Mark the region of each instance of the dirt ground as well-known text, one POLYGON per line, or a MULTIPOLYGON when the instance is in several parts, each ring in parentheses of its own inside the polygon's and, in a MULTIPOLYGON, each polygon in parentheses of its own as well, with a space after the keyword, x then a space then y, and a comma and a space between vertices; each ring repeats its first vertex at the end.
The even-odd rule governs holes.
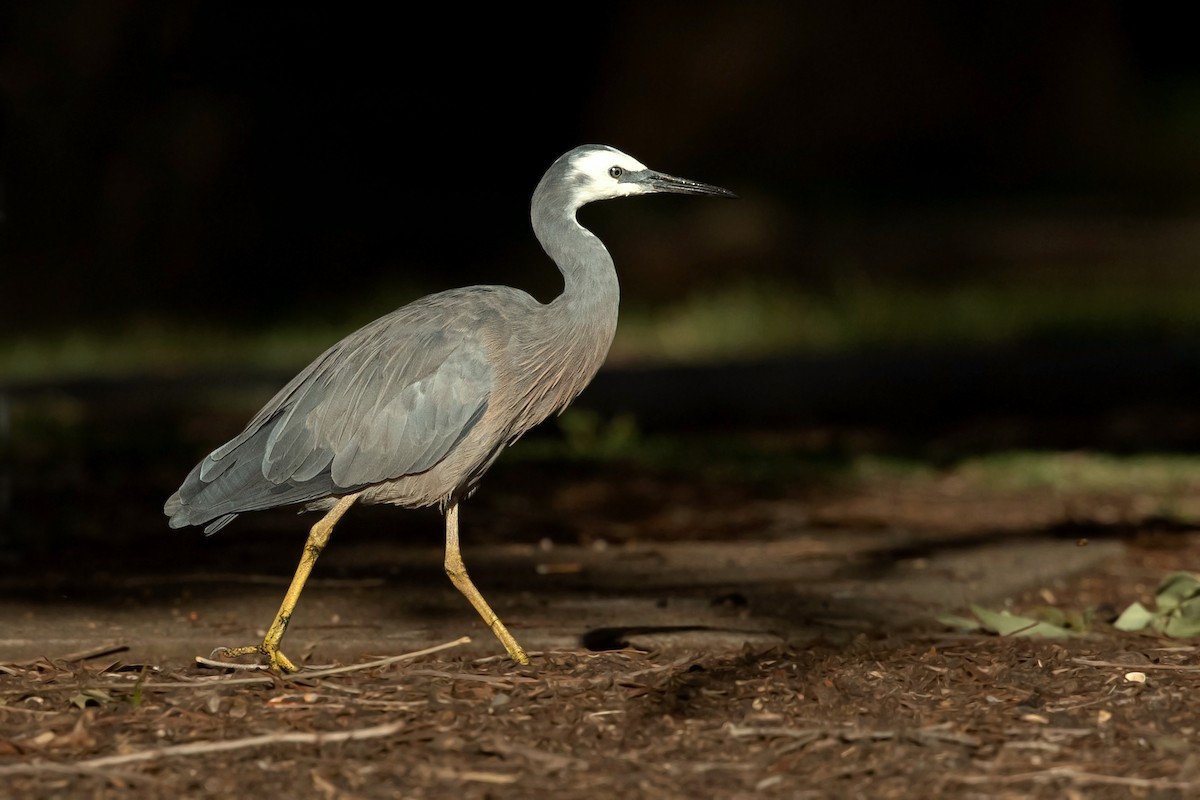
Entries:
POLYGON ((688 480, 611 465, 548 478, 535 463, 500 468, 495 487, 467 508, 465 553, 474 577, 533 654, 529 667, 512 663, 441 575, 436 530, 404 545, 391 536, 397 510, 365 513, 334 538, 284 645, 306 670, 289 677, 199 667, 190 660, 206 644, 239 644, 266 624, 300 543, 294 515, 267 516, 252 541, 230 534, 159 550, 148 538, 138 553, 102 558, 81 544, 3 582, 6 657, 0 659, 0 784, 8 797, 226 796, 515 798, 520 797, 1190 797, 1200 793, 1200 720, 1194 701, 1200 651, 1192 642, 1116 631, 1109 623, 1132 600, 1149 601, 1162 575, 1200 563, 1200 533, 1160 522, 1126 496, 1064 496, 1041 489, 999 498, 946 485, 887 480, 849 490, 826 486, 806 492, 688 480), (955 632, 933 620, 937 611, 963 612, 970 601, 1026 613, 1043 606, 1094 610, 1095 620, 1082 635, 1055 641, 955 632), (529 485, 550 486, 535 510, 508 505, 529 485), (213 554, 237 552, 233 574, 217 575, 213 554), (469 636, 472 642, 413 657, 404 654, 469 636), (550 542, 527 532, 550 529, 550 542))
POLYGON ((1193 706, 1200 654, 1194 641, 1118 631, 1110 623, 1130 602, 1150 603, 1163 575, 1200 565, 1200 531, 1180 520, 1196 518, 1196 479, 1162 495, 1138 487, 1064 490, 1047 484, 991 486, 952 468, 963 454, 1098 446, 1105 452, 1195 451, 1200 424, 1192 405, 1048 417, 1040 405, 1003 419, 989 406, 882 420, 873 427, 676 430, 637 441, 633 458, 619 457, 621 427, 549 434, 552 443, 572 438, 575 455, 562 459, 535 436, 501 459, 463 510, 463 553, 477 584, 533 657, 529 667, 513 664, 442 572, 440 517, 433 511, 357 508, 340 524, 297 608, 283 648, 304 670, 286 677, 200 666, 194 656, 260 638, 287 584, 310 520, 284 510, 247 515, 213 537, 165 528, 160 505, 196 457, 237 429, 262 395, 232 386, 211 398, 185 382, 174 390, 113 384, 14 396, 11 445, 0 457, 0 790, 4 797, 245 796, 457 798, 734 797, 1174 798, 1200 795, 1200 717, 1193 706), (952 630, 937 615, 967 613, 971 605, 1031 615, 1052 607, 1072 620, 1074 636, 1052 640, 952 630), (913 454, 917 471, 855 470, 863 453, 913 454))

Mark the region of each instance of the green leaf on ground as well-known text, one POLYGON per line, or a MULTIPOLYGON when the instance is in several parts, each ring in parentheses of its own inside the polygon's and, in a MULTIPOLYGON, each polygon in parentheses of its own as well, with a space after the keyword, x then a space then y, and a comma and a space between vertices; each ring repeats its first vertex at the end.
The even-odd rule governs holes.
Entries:
POLYGON ((1007 612, 994 612, 977 605, 972 605, 971 610, 982 623, 985 628, 1003 636, 1025 636, 1059 638, 1077 635, 1075 631, 1041 620, 1011 614, 1007 612))
POLYGON ((1168 636, 1175 638, 1187 638, 1200 636, 1200 620, 1196 619, 1190 619, 1179 616, 1170 616, 1160 630, 1168 636))
POLYGON ((940 623, 950 628, 963 632, 972 632, 981 630, 983 627, 979 621, 958 615, 947 613, 937 615, 936 620, 940 623))
POLYGON ((1138 602, 1134 602, 1123 612, 1113 624, 1118 630, 1127 631, 1138 631, 1144 629, 1152 623, 1156 614, 1138 602))
POLYGON ((1174 572, 1167 575, 1161 582, 1156 592, 1156 603, 1161 612, 1169 612, 1177 608, 1187 600, 1200 596, 1200 582, 1195 575, 1187 572, 1174 572))
POLYGON ((1150 610, 1137 601, 1126 608, 1114 623, 1115 628, 1125 631, 1139 631, 1149 628, 1174 638, 1186 638, 1200 636, 1200 578, 1189 572, 1174 572, 1165 576, 1160 583, 1155 596, 1155 608, 1150 610))

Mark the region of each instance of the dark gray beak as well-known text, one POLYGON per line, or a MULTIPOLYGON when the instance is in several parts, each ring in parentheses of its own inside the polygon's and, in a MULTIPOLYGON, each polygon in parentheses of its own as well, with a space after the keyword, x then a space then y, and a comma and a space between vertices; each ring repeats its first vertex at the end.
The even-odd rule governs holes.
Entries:
POLYGON ((722 188, 649 170, 644 170, 636 173, 626 173, 623 179, 632 181, 647 187, 651 192, 686 194, 721 197, 736 198, 737 194, 722 188))

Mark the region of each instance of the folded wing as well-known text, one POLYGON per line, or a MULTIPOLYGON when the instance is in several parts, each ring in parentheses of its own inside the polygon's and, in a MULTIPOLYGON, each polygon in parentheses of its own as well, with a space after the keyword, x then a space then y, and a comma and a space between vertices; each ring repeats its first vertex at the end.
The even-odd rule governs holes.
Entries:
POLYGON ((445 458, 484 416, 495 378, 482 343, 468 330, 452 330, 386 317, 339 342, 296 377, 259 412, 242 433, 203 459, 164 506, 173 528, 217 520, 206 529, 211 533, 229 522, 238 513, 311 500, 426 471, 445 458))

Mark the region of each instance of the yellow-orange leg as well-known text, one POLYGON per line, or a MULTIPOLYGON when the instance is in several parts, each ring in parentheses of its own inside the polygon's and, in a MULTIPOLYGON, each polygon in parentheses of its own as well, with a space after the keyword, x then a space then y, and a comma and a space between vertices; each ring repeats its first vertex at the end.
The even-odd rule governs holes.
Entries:
POLYGON ((469 601, 504 646, 511 658, 521 664, 529 664, 529 659, 525 651, 512 635, 494 612, 470 579, 468 575, 460 553, 458 530, 458 501, 452 500, 446 510, 446 539, 445 570, 453 584, 469 601))
POLYGON ((295 672, 299 670, 280 650, 280 645, 300 595, 316 561, 325 547, 335 525, 360 495, 355 494, 341 498, 311 529, 297 569, 279 610, 266 634, 262 644, 229 649, 220 647, 215 653, 229 657, 256 654, 266 657, 271 668, 283 672, 295 672))

